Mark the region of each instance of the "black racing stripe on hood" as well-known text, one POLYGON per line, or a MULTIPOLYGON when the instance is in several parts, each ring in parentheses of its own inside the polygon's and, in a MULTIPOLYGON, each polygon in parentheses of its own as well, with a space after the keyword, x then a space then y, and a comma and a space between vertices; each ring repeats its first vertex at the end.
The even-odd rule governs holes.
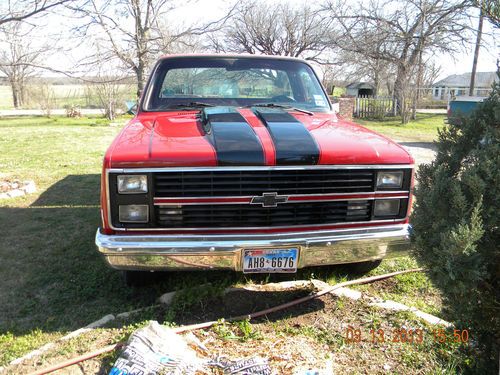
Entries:
POLYGON ((280 109, 270 109, 254 108, 254 112, 263 122, 268 129, 275 146, 276 154, 276 165, 313 165, 318 164, 320 153, 320 149, 316 142, 303 123, 299 121, 292 115, 280 109))
POLYGON ((247 122, 242 115, 233 108, 223 107, 204 108, 202 115, 203 126, 206 132, 206 136, 216 151, 218 165, 225 166, 258 165, 265 165, 264 150, 252 127, 247 122))

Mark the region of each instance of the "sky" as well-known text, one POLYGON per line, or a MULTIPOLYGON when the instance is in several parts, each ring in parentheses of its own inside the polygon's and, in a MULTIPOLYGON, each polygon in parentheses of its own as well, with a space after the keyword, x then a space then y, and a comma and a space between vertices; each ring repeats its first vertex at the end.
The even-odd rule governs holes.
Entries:
MULTIPOLYGON (((175 20, 173 26, 180 27, 196 23, 202 23, 222 17, 228 6, 228 0, 178 0, 182 5, 177 8, 168 20, 175 20)), ((475 35, 468 45, 464 46, 461 52, 452 55, 437 55, 433 58, 442 69, 438 79, 444 78, 449 75, 470 72, 472 68, 473 52, 475 44, 475 35)), ((477 71, 496 71, 496 60, 500 55, 500 30, 495 30, 489 22, 485 20, 484 27, 483 44, 479 56, 477 71)), ((50 38, 57 39, 64 36, 65 31, 76 22, 71 18, 54 15, 44 17, 43 22, 50 25, 50 34, 43 32, 34 37, 33 43, 41 42, 45 39, 50 38)), ((61 70, 70 69, 94 46, 84 42, 78 49, 65 54, 55 53, 48 57, 47 63, 61 70)), ((301 5, 305 0, 259 0, 269 2, 286 1, 293 5, 301 5)), ((65 41, 61 39, 63 47, 67 48, 78 41, 65 41)), ((471 21, 473 26, 477 27, 477 18, 471 21)))

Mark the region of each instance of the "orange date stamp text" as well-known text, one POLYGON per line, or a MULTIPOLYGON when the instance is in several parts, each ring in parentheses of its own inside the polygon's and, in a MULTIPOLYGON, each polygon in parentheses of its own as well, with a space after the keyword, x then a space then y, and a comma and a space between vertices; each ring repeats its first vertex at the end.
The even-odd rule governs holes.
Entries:
POLYGON ((395 328, 390 330, 378 329, 371 329, 366 331, 352 326, 348 326, 345 331, 344 339, 346 343, 353 344, 364 342, 376 344, 377 343, 381 344, 386 342, 412 344, 422 344, 425 336, 430 335, 434 342, 443 343, 450 343, 467 344, 469 341, 469 330, 465 329, 459 329, 447 330, 440 328, 428 331, 418 328, 414 329, 402 328, 395 328))

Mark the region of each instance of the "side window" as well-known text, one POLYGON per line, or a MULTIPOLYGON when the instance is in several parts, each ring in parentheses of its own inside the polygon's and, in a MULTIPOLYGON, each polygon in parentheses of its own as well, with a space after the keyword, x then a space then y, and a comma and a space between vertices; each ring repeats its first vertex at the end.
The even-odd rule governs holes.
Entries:
POLYGON ((288 96, 292 98, 294 98, 291 88, 290 82, 287 74, 283 71, 279 71, 275 73, 277 76, 275 82, 275 89, 273 95, 274 96, 288 96))
POLYGON ((305 101, 306 102, 315 106, 322 107, 327 107, 327 103, 325 101, 324 93, 319 84, 315 78, 311 73, 304 69, 302 69, 299 74, 300 81, 304 89, 305 101))
POLYGON ((269 69, 261 69, 257 70, 252 70, 252 77, 249 78, 246 83, 248 87, 248 97, 261 97, 265 98, 277 96, 288 96, 293 98, 293 94, 288 76, 286 72, 269 69))

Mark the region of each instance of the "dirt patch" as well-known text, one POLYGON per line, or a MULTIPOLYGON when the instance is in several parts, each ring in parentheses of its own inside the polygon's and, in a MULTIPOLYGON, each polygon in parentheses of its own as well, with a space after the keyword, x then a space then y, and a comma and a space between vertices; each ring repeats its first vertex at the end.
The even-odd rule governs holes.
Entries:
MULTIPOLYGON (((184 303, 182 295, 178 296, 179 300, 174 306, 174 311, 173 320, 176 324, 185 325, 244 315, 269 308, 307 295, 312 291, 305 289, 300 289, 288 291, 275 292, 271 291, 252 291, 240 289, 227 292, 222 295, 204 300, 196 301, 194 304, 184 303)), ((313 300, 312 302, 299 305, 293 309, 294 314, 300 314, 311 309, 320 310, 323 306, 319 300, 313 300)), ((285 315, 290 315, 292 310, 284 310, 267 316, 268 319, 274 318, 277 319, 285 315)))
MULTIPOLYGON (((222 356, 232 359, 260 356, 268 360, 272 369, 278 374, 293 374, 302 373, 306 370, 321 370, 320 374, 343 373, 383 374, 388 372, 422 374, 445 369, 457 354, 457 348, 444 344, 436 344, 431 327, 408 312, 393 312, 370 306, 364 297, 356 301, 328 294, 321 297, 251 321, 245 320, 231 323, 221 320, 209 329, 192 332, 208 349, 207 359, 222 356), (414 334, 411 340, 402 340, 401 331, 406 332, 420 330, 420 341, 414 334), (359 340, 349 336, 349 332, 359 332, 359 340)), ((256 291, 240 289, 208 294, 200 298, 201 291, 194 289, 178 295, 173 305, 169 308, 160 307, 150 312, 149 319, 156 319, 164 323, 179 325, 198 323, 251 313, 302 297, 310 293, 311 289, 303 288, 286 291, 256 291)), ((99 329, 66 343, 40 358, 31 360, 13 369, 15 373, 25 373, 125 339, 135 328, 129 325, 127 329, 99 329)), ((120 352, 117 351, 66 369, 61 374, 107 374, 120 352)), ((380 281, 381 287, 390 289, 395 287, 396 279, 380 281)), ((127 321, 122 321, 123 326, 127 326, 127 321)))
MULTIPOLYGON (((320 369, 329 373, 344 373, 349 372, 377 374, 392 372, 423 374, 437 368, 442 368, 447 356, 454 351, 449 349, 443 357, 429 349, 434 344, 431 327, 408 312, 392 312, 372 307, 363 299, 355 301, 330 295, 326 295, 319 298, 250 322, 220 323, 207 331, 196 331, 195 335, 205 344, 211 353, 237 358, 259 355, 269 359, 271 366, 280 374, 289 374, 308 369, 320 369), (400 332, 419 331, 418 338, 412 333, 411 341, 400 332), (360 340, 356 341, 349 339, 349 332, 359 332, 360 340), (378 336, 371 333, 378 332, 378 336)), ((239 291, 208 299, 203 303, 177 311, 175 322, 179 324, 198 323, 202 321, 238 315, 267 308, 308 294, 310 290, 296 290, 288 293, 239 291)), ((385 280, 387 288, 394 287, 395 280, 385 280)))
POLYGON ((426 325, 407 315, 388 312, 367 306, 363 301, 352 301, 330 295, 326 295, 318 299, 279 313, 272 314, 251 324, 251 332, 240 324, 231 324, 224 323, 209 330, 195 332, 196 336, 205 344, 211 353, 237 358, 259 355, 269 359, 271 367, 279 374, 291 374, 310 369, 319 369, 328 373, 369 373, 381 374, 390 371, 419 374, 428 373, 431 369, 440 367, 439 360, 427 351, 427 346, 432 339, 426 325), (397 342, 400 329, 421 329, 423 338, 421 344, 397 342), (381 330, 385 333, 385 342, 373 342, 370 329, 381 330), (347 332, 350 328, 361 332, 361 340, 357 342, 349 342, 347 332))

